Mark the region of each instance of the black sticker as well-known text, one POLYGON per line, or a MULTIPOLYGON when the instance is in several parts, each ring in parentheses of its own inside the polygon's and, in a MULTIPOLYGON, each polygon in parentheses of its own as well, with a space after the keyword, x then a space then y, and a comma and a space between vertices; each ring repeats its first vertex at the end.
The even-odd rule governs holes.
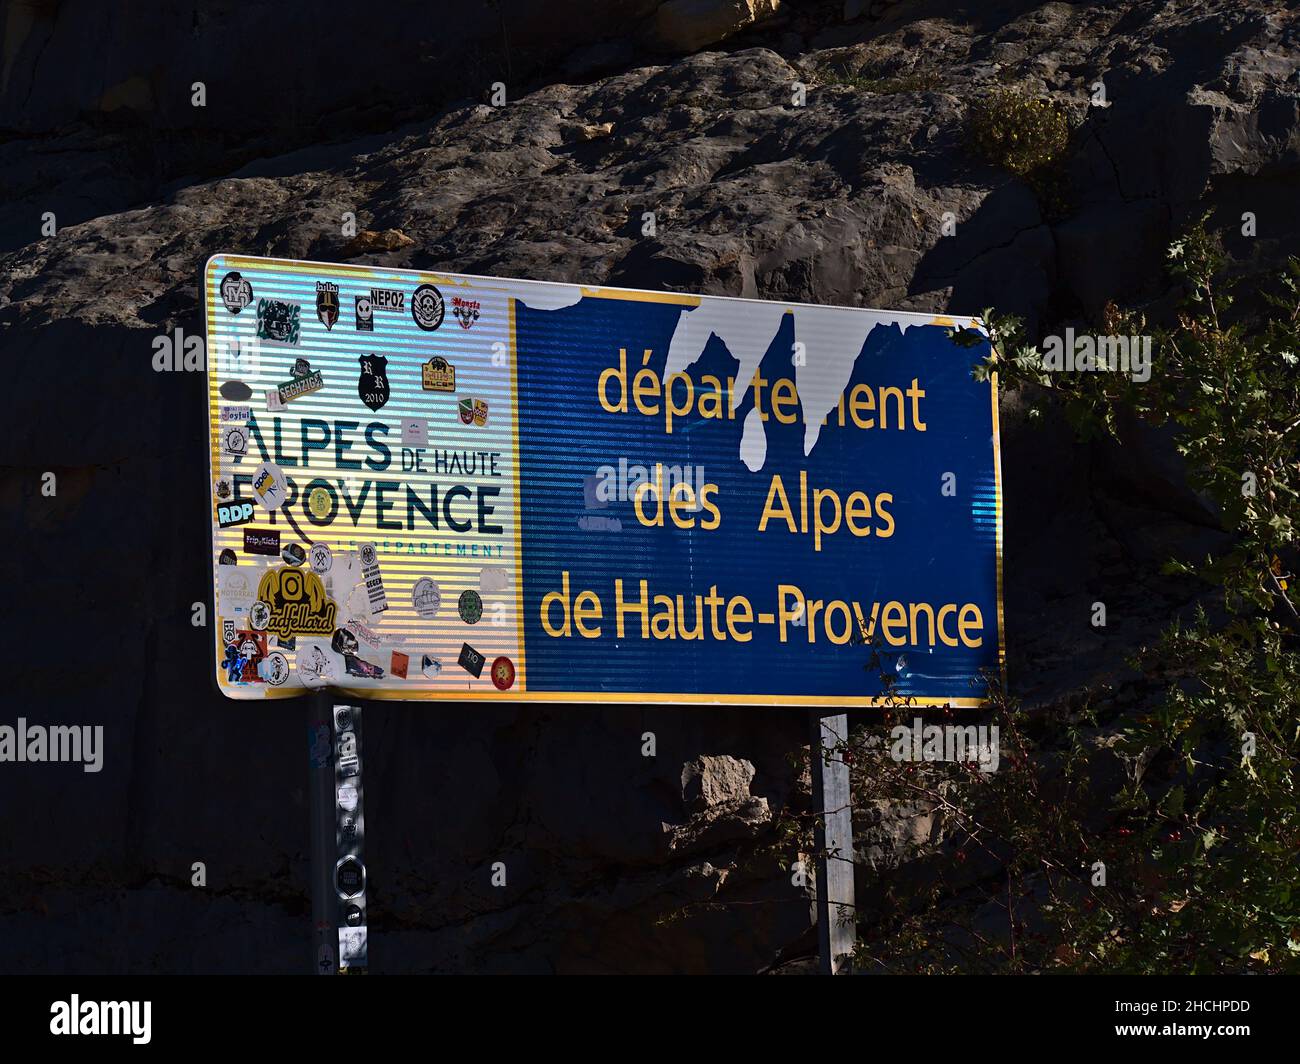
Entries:
POLYGON ((274 557, 280 553, 280 534, 278 530, 262 530, 245 528, 244 533, 244 553, 264 555, 274 557))
POLYGON ((476 678, 480 677, 485 661, 485 657, 465 642, 462 647, 458 661, 459 665, 476 678))
POLYGON ((351 855, 340 861, 336 869, 336 884, 339 895, 346 899, 355 898, 363 892, 365 884, 365 871, 361 862, 351 855))

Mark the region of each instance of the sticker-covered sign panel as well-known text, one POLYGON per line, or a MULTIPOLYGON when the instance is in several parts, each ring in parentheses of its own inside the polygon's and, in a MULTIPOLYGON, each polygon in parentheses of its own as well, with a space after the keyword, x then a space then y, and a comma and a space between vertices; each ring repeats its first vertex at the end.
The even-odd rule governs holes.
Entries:
POLYGON ((871 705, 886 687, 921 704, 978 704, 984 675, 1002 667, 1001 520, 996 382, 975 382, 969 368, 989 350, 955 346, 948 331, 976 322, 916 314, 218 255, 205 268, 211 511, 216 683, 230 698, 279 698, 323 686, 364 698, 871 705))

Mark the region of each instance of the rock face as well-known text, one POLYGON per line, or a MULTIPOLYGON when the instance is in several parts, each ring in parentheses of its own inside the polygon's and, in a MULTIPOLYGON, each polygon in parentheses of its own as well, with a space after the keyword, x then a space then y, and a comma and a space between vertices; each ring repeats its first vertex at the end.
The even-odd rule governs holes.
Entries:
MULTIPOLYGON (((296 708, 235 709, 207 685, 208 636, 189 625, 191 604, 207 594, 206 515, 185 487, 204 460, 202 376, 152 372, 153 337, 201 330, 197 281, 208 254, 224 251, 862 306, 976 312, 989 304, 1025 314, 1040 331, 1081 324, 1110 298, 1164 311, 1163 246, 1183 222, 1210 208, 1244 269, 1261 270, 1300 250, 1300 31, 1288 5, 1257 0, 929 3, 818 5, 739 3, 616 3, 589 12, 521 1, 506 7, 512 58, 531 48, 525 80, 498 74, 504 52, 471 66, 502 25, 459 5, 407 5, 348 34, 350 15, 204 4, 156 7, 148 33, 72 4, 13 6, 0 50, 0 248, 0 342, 13 372, 4 394, 4 610, 13 629, 6 718, 105 725, 105 770, 94 776, 67 766, 2 766, 0 801, 22 815, 0 838, 0 923, 7 970, 292 970, 307 963, 303 714, 296 708), (1029 186, 968 152, 963 121, 971 102, 1009 82, 1055 99, 1075 117, 1069 210, 1049 219, 1029 186), (725 39, 730 48, 644 66, 653 32, 683 50, 725 39), (577 70, 606 72, 581 84, 542 84, 546 62, 568 56, 577 70), (497 76, 508 82, 505 107, 472 103, 497 76), (207 79, 207 107, 195 118, 188 86, 207 79), (162 73, 144 73, 160 45, 176 56, 162 73), (207 894, 189 886, 192 862, 207 863, 207 894), (39 495, 42 472, 58 474, 57 498, 39 495), (346 212, 368 236, 344 235, 346 212), (70 64, 91 49, 104 64, 70 64), (59 232, 40 235, 47 210, 59 232)), ((374 958, 378 970, 758 971, 807 937, 808 903, 787 870, 798 855, 766 855, 775 815, 808 799, 787 758, 807 739, 801 712, 643 707, 382 706, 366 716, 374 958), (508 886, 490 886, 492 862, 508 863, 508 886), (641 756, 644 732, 657 736, 656 757, 641 756)), ((1213 522, 1173 486, 1161 439, 1136 438, 1131 454, 1079 449, 1059 428, 1029 429, 1009 400, 1003 414, 1011 686, 1041 703, 1095 681, 1184 602, 1153 574, 1169 549, 1204 550, 1213 522), (1092 630, 1086 605, 1104 594, 1112 624, 1092 630)), ((863 824, 863 888, 928 821, 920 809, 872 809, 863 824)))
POLYGON ((668 0, 655 11, 655 38, 666 48, 673 51, 689 52, 723 40, 775 14, 780 9, 780 0, 668 0))

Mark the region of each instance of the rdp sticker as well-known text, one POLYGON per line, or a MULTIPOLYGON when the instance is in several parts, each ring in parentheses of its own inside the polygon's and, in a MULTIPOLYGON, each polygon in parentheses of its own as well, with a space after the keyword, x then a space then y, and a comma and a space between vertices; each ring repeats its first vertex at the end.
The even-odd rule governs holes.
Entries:
POLYGON ((254 512, 254 504, 250 501, 239 501, 219 504, 216 509, 218 525, 222 528, 226 528, 245 524, 252 520, 254 512))

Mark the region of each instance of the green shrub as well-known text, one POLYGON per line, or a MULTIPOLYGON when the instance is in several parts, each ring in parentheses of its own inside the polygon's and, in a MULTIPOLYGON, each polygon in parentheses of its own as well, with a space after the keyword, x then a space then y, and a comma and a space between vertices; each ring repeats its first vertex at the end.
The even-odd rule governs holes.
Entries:
POLYGON ((1066 115, 1050 100, 1031 97, 1016 89, 1000 89, 971 108, 967 121, 967 132, 972 149, 983 158, 1018 176, 1027 177, 1059 161, 1069 142, 1070 129, 1066 115))

